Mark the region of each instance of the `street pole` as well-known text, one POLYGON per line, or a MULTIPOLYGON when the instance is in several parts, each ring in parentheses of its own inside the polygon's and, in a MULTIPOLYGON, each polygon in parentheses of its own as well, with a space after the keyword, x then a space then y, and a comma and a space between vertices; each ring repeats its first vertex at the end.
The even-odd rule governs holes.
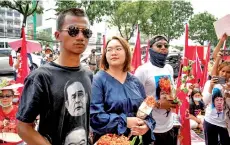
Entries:
MULTIPOLYGON (((36 40, 36 10, 33 14, 33 39, 36 40)), ((37 7, 36 6, 36 0, 33 0, 32 3, 33 8, 37 7)))

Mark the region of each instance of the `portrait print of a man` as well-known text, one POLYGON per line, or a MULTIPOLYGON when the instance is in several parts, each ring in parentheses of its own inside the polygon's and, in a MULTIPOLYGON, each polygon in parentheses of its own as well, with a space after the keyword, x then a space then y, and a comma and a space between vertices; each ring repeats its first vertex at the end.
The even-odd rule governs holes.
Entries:
POLYGON ((83 115, 86 111, 87 93, 86 95, 85 90, 82 84, 83 83, 77 82, 73 82, 69 81, 66 83, 65 90, 65 99, 66 99, 65 103, 65 107, 66 107, 68 111, 71 116, 79 116, 83 115))
POLYGON ((66 137, 64 144, 65 145, 86 145, 87 142, 86 133, 85 129, 82 127, 78 127, 74 129, 73 129, 66 137))
POLYGON ((216 88, 214 88, 213 91, 212 99, 213 105, 212 105, 214 110, 214 114, 217 114, 218 117, 223 116, 224 104, 224 99, 220 89, 216 88))

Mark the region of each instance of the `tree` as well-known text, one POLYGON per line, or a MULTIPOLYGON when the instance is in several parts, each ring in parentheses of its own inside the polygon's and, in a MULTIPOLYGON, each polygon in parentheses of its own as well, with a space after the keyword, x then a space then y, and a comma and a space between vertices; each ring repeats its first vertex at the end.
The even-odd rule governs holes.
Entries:
POLYGON ((120 34, 120 35, 128 40, 133 36, 133 33, 136 27, 135 27, 138 23, 141 18, 141 17, 145 16, 145 14, 147 10, 145 9, 147 6, 149 2, 145 1, 129 2, 125 2, 115 1, 112 6, 110 18, 108 21, 111 24, 109 25, 115 26, 117 27, 120 34))
POLYGON ((203 45, 204 41, 208 40, 209 42, 210 40, 211 44, 216 45, 218 40, 217 39, 217 38, 213 24, 217 19, 216 17, 211 14, 207 12, 203 12, 195 15, 189 20, 189 37, 190 39, 195 41, 203 45))
POLYGON ((147 10, 152 13, 146 13, 145 17, 141 20, 141 29, 144 34, 152 36, 153 35, 163 35, 167 37, 169 41, 173 39, 176 39, 180 37, 184 32, 184 22, 185 22, 192 16, 193 12, 193 8, 190 2, 184 1, 180 1, 173 0, 169 1, 154 1, 149 4, 147 10))
POLYGON ((23 15, 23 22, 22 26, 25 26, 26 24, 27 17, 31 15, 35 12, 39 14, 41 14, 43 12, 43 8, 42 7, 38 5, 39 1, 36 1, 35 0, 36 4, 34 7, 32 1, 26 0, 27 1, 17 0, 2 0, 4 1, 0 1, 0 6, 3 7, 9 8, 17 11, 23 15))
POLYGON ((51 34, 52 33, 45 32, 47 31, 41 30, 43 31, 38 32, 37 37, 37 39, 41 44, 43 46, 47 45, 45 44, 51 45, 51 43, 54 43, 54 39, 51 34))
POLYGON ((110 15, 111 1, 105 1, 107 2, 101 1, 97 1, 81 0, 80 2, 78 1, 69 1, 57 0, 56 7, 57 5, 57 9, 55 9, 58 13, 64 10, 71 8, 76 8, 76 7, 84 9, 88 17, 91 24, 92 26, 94 23, 95 22, 101 22, 103 17, 103 16, 110 15))

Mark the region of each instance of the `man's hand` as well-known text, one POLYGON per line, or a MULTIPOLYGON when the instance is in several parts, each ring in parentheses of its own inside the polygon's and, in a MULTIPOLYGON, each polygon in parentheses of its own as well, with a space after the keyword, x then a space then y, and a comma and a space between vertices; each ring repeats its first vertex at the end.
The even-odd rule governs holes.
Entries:
POLYGON ((228 39, 226 38, 228 37, 226 33, 225 33, 220 40, 222 42, 223 42, 228 39))
POLYGON ((178 104, 174 104, 173 101, 174 100, 169 100, 163 99, 159 101, 160 103, 160 109, 166 109, 167 110, 171 108, 175 108, 179 105, 178 104))
POLYGON ((212 76, 212 78, 210 82, 210 88, 212 88, 211 91, 216 83, 217 85, 218 79, 216 76, 212 76))

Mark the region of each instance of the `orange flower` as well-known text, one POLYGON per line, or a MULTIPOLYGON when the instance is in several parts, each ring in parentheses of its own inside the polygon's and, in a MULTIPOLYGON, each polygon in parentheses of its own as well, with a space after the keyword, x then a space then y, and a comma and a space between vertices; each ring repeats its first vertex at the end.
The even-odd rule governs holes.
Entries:
POLYGON ((160 77, 159 84, 159 85, 161 89, 161 91, 163 91, 167 93, 170 93, 171 91, 171 83, 169 79, 167 78, 169 77, 162 77, 161 79, 160 77))
POLYGON ((98 140, 97 145, 130 145, 130 142, 128 138, 122 135, 123 136, 119 136, 115 134, 107 134, 105 135, 104 135, 98 140))

